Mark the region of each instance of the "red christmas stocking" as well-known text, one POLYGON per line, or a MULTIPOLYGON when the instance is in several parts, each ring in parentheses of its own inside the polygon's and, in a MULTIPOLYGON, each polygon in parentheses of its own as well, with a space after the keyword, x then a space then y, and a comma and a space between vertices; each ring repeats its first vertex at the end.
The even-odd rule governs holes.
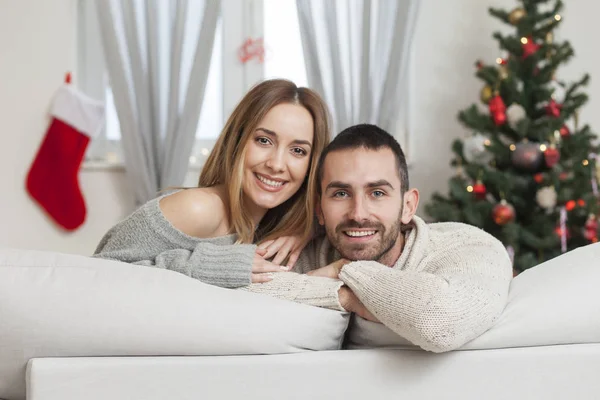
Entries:
POLYGON ((86 214, 86 205, 79 185, 78 172, 90 139, 98 133, 104 121, 104 107, 101 103, 86 96, 70 85, 64 85, 58 91, 51 107, 51 114, 52 120, 28 174, 26 184, 27 190, 32 197, 48 214, 54 221, 68 231, 75 230, 84 223, 86 214))

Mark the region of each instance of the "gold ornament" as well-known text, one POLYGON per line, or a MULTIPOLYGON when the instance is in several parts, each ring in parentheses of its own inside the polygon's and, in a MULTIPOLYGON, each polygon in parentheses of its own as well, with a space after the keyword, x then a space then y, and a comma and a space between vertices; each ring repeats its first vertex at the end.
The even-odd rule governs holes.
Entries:
POLYGON ((487 104, 489 102, 493 95, 493 90, 489 85, 485 85, 482 89, 480 95, 480 97, 481 101, 487 104))
POLYGON ((513 25, 517 25, 521 20, 523 18, 527 15, 526 11, 523 8, 519 7, 520 8, 516 8, 509 13, 509 22, 513 25))

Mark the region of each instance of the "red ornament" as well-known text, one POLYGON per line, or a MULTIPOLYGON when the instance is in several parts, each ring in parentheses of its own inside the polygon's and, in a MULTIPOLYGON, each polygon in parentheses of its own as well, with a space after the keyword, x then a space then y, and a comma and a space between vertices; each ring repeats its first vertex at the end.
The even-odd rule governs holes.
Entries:
POLYGON ((506 108, 502 98, 499 94, 497 94, 491 98, 489 102, 489 109, 491 113, 501 112, 505 112, 506 108))
POLYGON ((473 192, 475 196, 477 199, 481 200, 485 199, 487 192, 487 190, 485 186, 482 182, 478 181, 477 183, 473 185, 473 192))
POLYGON ((507 118, 505 113, 495 113, 494 115, 493 113, 493 118, 495 125, 500 126, 505 124, 507 118))
POLYGON ((505 113, 496 113, 492 115, 494 123, 497 126, 501 126, 505 124, 507 118, 505 113))
POLYGON ((539 44, 535 43, 532 37, 527 37, 526 43, 522 44, 523 57, 524 59, 534 54, 539 50, 540 46, 539 44))
POLYGON ((568 173, 566 172, 561 172, 559 175, 559 180, 563 181, 567 179, 568 177, 568 173))
POLYGON ((565 125, 563 125, 559 131, 562 138, 566 137, 570 135, 570 131, 569 128, 565 125))
MULTIPOLYGON (((561 227, 560 226, 556 226, 556 227, 554 230, 555 234, 559 237, 562 237, 563 235, 563 231, 561 227)), ((569 230, 567 229, 569 228, 565 228, 566 234, 566 239, 570 239, 571 235, 569 230)))
POLYGON ((552 144, 551 147, 547 148, 544 153, 545 162, 548 168, 552 168, 560 159, 560 153, 552 144))
POLYGON ((594 243, 598 241, 598 222, 594 214, 590 214, 584 226, 583 236, 589 241, 594 243))
POLYGON ((479 59, 476 63, 477 70, 478 69, 482 69, 484 65, 482 61, 480 60, 479 59))
POLYGON ((598 222, 594 215, 595 214, 590 214, 584 226, 585 229, 588 230, 597 230, 598 228, 598 222))
POLYGON ((570 200, 565 203, 565 207, 567 211, 571 211, 576 207, 576 203, 575 200, 570 200))
POLYGON ((584 207, 586 203, 585 202, 583 199, 578 199, 577 201, 577 205, 581 207, 584 207))
POLYGON ((506 123, 506 117, 505 110, 506 112, 506 107, 501 96, 500 95, 496 95, 490 99, 489 104, 489 111, 494 121, 495 125, 500 126, 506 123))
POLYGON ((557 103, 554 99, 551 99, 549 103, 546 107, 546 114, 554 117, 559 117, 562 108, 562 104, 557 103))
POLYGON ((542 183, 544 179, 544 175, 542 173, 538 173, 534 175, 534 179, 538 184, 542 183))
POLYGON ((515 218, 515 211, 512 205, 508 204, 505 199, 503 200, 493 208, 492 212, 492 216, 496 224, 500 225, 504 225, 514 220, 515 218))

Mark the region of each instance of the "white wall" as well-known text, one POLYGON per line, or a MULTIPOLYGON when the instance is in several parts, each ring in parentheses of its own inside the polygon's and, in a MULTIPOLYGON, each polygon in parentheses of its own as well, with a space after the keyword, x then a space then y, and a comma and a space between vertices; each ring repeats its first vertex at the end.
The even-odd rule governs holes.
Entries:
POLYGON ((88 208, 88 216, 85 225, 74 233, 65 233, 56 228, 34 202, 30 199, 25 190, 25 179, 30 165, 38 149, 48 124, 47 112, 51 98, 61 83, 66 71, 74 71, 76 64, 76 0, 0 0, 0 122, 0 181, 3 189, 0 198, 0 247, 31 248, 83 254, 91 254, 101 236, 116 221, 128 212, 132 201, 122 174, 106 172, 83 172, 80 177, 88 208))
MULTIPOLYGON (((0 200, 0 247, 32 248, 90 255, 106 230, 133 209, 133 201, 122 171, 82 171, 79 177, 88 208, 87 222, 75 233, 64 233, 55 227, 25 192, 24 183, 29 166, 43 137, 48 121, 46 114, 50 100, 67 71, 76 69, 76 0, 0 0, 0 159, 0 181, 2 185, 0 200)), ((464 137, 468 132, 457 123, 456 114, 478 99, 481 83, 475 78, 473 62, 478 58, 490 63, 500 54, 490 34, 497 29, 506 29, 486 15, 489 5, 512 8, 518 3, 513 0, 454 0, 445 2, 437 0, 422 0, 422 9, 417 27, 416 48, 416 93, 413 167, 411 171, 412 185, 420 189, 425 203, 434 190, 446 191, 448 178, 453 173, 449 167, 451 142, 457 137, 464 137)), ((593 110, 600 100, 600 56, 595 52, 594 41, 600 30, 596 20, 600 12, 600 3, 582 0, 569 0, 560 37, 570 39, 578 57, 567 67, 558 71, 561 76, 576 78, 585 71, 592 73, 592 82, 588 92, 592 99, 582 114, 582 120, 600 130, 600 115, 593 110)))

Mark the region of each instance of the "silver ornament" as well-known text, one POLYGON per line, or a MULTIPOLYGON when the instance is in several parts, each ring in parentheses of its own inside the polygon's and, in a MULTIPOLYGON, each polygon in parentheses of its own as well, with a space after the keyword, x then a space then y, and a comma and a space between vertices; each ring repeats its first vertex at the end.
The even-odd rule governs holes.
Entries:
POLYGON ((476 134, 464 140, 463 150, 463 154, 466 161, 470 163, 484 164, 489 162, 492 158, 492 154, 488 152, 486 148, 489 141, 486 137, 480 134, 476 134))
POLYGON ((514 166, 520 169, 528 171, 535 171, 539 169, 543 160, 543 153, 540 148, 540 144, 532 142, 524 142, 516 144, 516 149, 512 152, 511 159, 514 166))

